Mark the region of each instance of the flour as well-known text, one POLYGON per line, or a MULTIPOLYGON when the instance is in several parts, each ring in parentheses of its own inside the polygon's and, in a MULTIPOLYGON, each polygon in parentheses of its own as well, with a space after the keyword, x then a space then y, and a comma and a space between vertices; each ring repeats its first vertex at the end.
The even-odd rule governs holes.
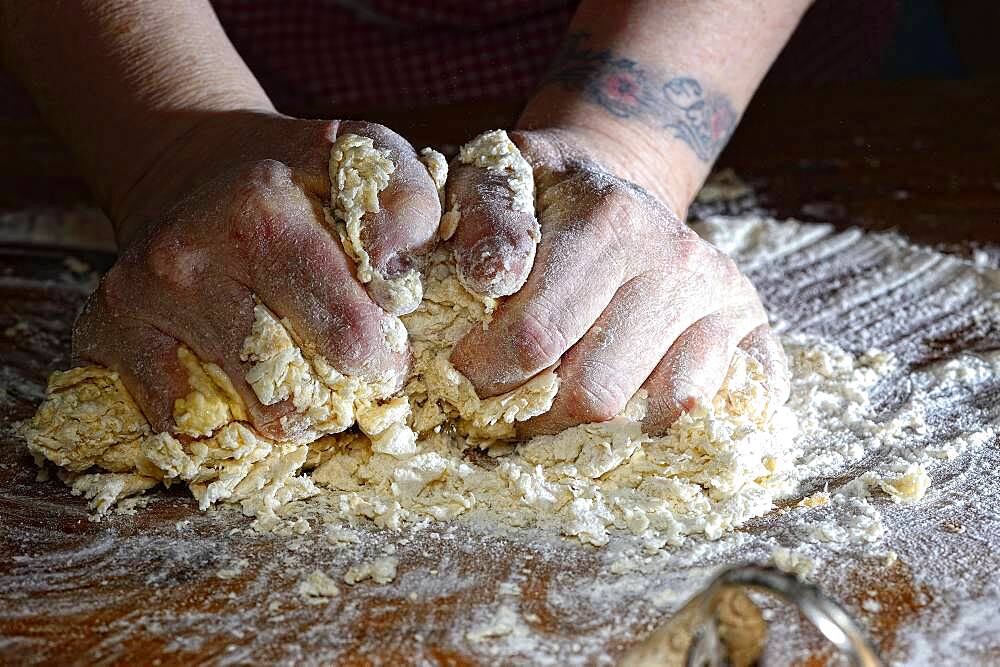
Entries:
MULTIPOLYGON (((98 624, 107 656, 151 638, 175 650, 196 651, 225 637, 245 659, 300 660, 304 654, 334 662, 400 645, 417 662, 439 659, 426 645, 477 661, 510 664, 615 664, 621 647, 639 640, 667 619, 724 564, 767 561, 778 546, 815 564, 806 579, 846 605, 879 639, 896 637, 882 657, 894 664, 987 663, 997 651, 995 610, 1000 597, 990 545, 997 544, 998 384, 996 271, 884 236, 753 216, 714 218, 698 231, 719 234, 758 286, 789 352, 794 387, 788 407, 800 423, 790 480, 799 486, 770 512, 712 540, 697 532, 658 552, 640 535, 612 526, 602 549, 559 538, 561 527, 517 528, 490 507, 497 491, 480 490, 475 507, 443 523, 425 513, 400 522, 400 531, 378 529, 360 516, 348 527, 346 497, 315 483, 318 494, 281 506, 269 533, 254 531, 238 513, 222 509, 173 521, 180 499, 154 494, 150 516, 73 529, 75 545, 55 553, 48 545, 66 538, 59 526, 85 517, 73 502, 46 507, 61 518, 16 535, 25 557, 8 562, 9 604, 0 609, 4 621, 15 624, 32 614, 78 613, 120 605, 119 589, 105 579, 133 580, 139 571, 159 590, 157 601, 121 620, 98 624), (314 607, 303 604, 296 587, 317 568, 341 588, 321 631, 289 637, 288 628, 315 623, 314 607), (395 543, 401 568, 391 586, 357 585, 348 591, 339 579, 352 565, 386 555, 395 543), (253 604, 233 606, 231 584, 203 587, 194 601, 185 587, 162 585, 182 577, 213 577, 243 556, 254 560, 237 585, 253 604), (894 503, 879 483, 920 462, 933 482, 918 504, 894 503), (401 610, 392 634, 365 631, 371 613, 386 606, 401 610), (96 596, 81 604, 75 586, 85 586, 96 596), (468 632, 512 629, 471 641, 468 632), (91 562, 98 557, 101 568, 80 569, 66 564, 91 562), (518 587, 530 593, 521 600, 507 595, 518 587), (907 591, 911 591, 920 609, 907 606, 907 591)), ((769 630, 778 663, 812 659, 816 647, 799 637, 800 625, 793 614, 776 614, 769 630)), ((351 437, 367 453, 372 439, 352 429, 309 444, 306 470, 322 464, 327 452, 349 449, 351 437)), ((15 513, 34 517, 37 494, 23 471, 9 501, 15 513)), ((45 652, 46 627, 38 626, 14 647, 45 652)), ((460 462, 489 469, 510 454, 489 457, 467 448, 460 462)), ((20 379, 19 396, 41 397, 36 382, 20 379)), ((36 345, 44 328, 33 318, 24 344, 36 345)), ((2 466, 14 470, 21 462, 12 447, 2 466)), ((598 471, 606 457, 591 457, 589 470, 598 471)), ((440 478, 426 484, 418 499, 434 490, 440 478)), ((35 399, 19 398, 22 416, 35 399)), ((51 357, 59 351, 52 342, 41 347, 51 357)), ((429 413, 457 410, 447 402, 429 413)), ((412 402, 408 424, 422 410, 412 402)), ((358 481, 358 472, 347 468, 344 477, 358 481)), ((379 419, 364 427, 375 433, 379 419)))
MULTIPOLYGON (((288 439, 278 443, 259 436, 242 423, 246 411, 219 370, 184 352, 182 359, 191 376, 192 394, 178 404, 175 416, 197 440, 184 445, 170 434, 141 431, 134 469, 152 480, 185 480, 203 508, 221 500, 239 503, 265 527, 274 525, 287 502, 317 494, 322 486, 338 519, 352 522, 365 518, 394 531, 411 522, 452 520, 464 514, 485 513, 513 526, 538 526, 598 547, 607 544, 615 532, 635 535, 649 553, 680 544, 688 535, 701 534, 713 539, 772 509, 777 500, 796 491, 797 434, 820 430, 825 419, 846 414, 851 428, 870 429, 866 391, 892 363, 874 352, 859 360, 832 345, 787 343, 797 374, 792 383, 801 405, 798 412, 771 403, 760 363, 738 350, 719 396, 683 415, 664 437, 649 437, 640 430, 646 398, 638 394, 618 418, 532 439, 514 450, 497 446, 516 438, 515 423, 547 411, 558 388, 558 377, 549 369, 508 394, 483 400, 447 359, 452 347, 472 326, 487 326, 496 301, 466 291, 446 249, 430 258, 420 308, 403 318, 415 358, 402 395, 386 401, 385 391, 339 374, 324 359, 304 353, 289 323, 280 321, 261 303, 255 309, 255 320, 241 352, 253 365, 246 378, 265 406, 288 400, 296 411, 282 420, 288 439), (491 466, 471 461, 466 453, 475 447, 505 451, 491 466), (308 461, 312 476, 295 476, 308 461)), ((353 245, 360 278, 373 277, 360 243, 360 217, 373 211, 395 165, 366 138, 344 135, 332 149, 333 211, 346 224, 342 236, 353 245)), ((517 202, 532 195, 530 169, 503 132, 486 133, 463 148, 459 160, 505 175, 517 202)), ((135 410, 122 386, 111 383, 84 408, 103 401, 135 410)), ((49 451, 35 443, 48 424, 37 415, 27 431, 33 451, 49 451)), ((429 163, 441 180, 440 161, 430 155, 429 163)), ((86 465, 101 465, 87 447, 86 465)), ((66 394, 53 392, 52 401, 63 405, 66 394)), ((840 453, 849 459, 860 457, 860 449, 840 453)), ((102 507, 113 501, 111 493, 102 494, 102 507)), ((131 425, 141 427, 141 419, 130 413, 131 425)))

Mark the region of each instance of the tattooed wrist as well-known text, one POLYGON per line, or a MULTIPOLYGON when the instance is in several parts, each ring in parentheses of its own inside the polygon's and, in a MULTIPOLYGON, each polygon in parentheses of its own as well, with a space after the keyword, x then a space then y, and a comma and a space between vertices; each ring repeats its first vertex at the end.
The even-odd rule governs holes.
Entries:
POLYGON ((587 100, 618 118, 635 120, 666 131, 689 146, 700 160, 711 163, 727 142, 739 118, 726 96, 706 88, 693 76, 658 76, 648 72, 635 60, 618 56, 609 49, 595 50, 587 47, 588 33, 571 34, 542 85, 557 85, 567 90, 582 92, 587 100))

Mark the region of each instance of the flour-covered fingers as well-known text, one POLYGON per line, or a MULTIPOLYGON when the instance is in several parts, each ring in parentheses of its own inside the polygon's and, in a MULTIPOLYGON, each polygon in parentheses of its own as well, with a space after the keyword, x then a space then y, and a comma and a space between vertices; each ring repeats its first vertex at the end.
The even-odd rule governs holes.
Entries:
POLYGON ((196 361, 217 366, 238 396, 246 412, 245 418, 260 432, 268 437, 281 438, 286 433, 280 419, 294 410, 288 402, 263 403, 246 377, 255 363, 243 354, 244 341, 252 331, 255 320, 255 310, 258 300, 250 288, 220 272, 208 270, 191 284, 180 284, 161 274, 158 281, 144 284, 143 300, 158 298, 160 302, 143 312, 143 318, 158 329, 176 339, 192 352, 196 361), (203 301, 203 294, 212 294, 215 301, 209 305, 203 301))
POLYGON ((533 265, 539 237, 539 226, 534 213, 534 186, 530 167, 504 133, 489 133, 466 145, 452 163, 446 190, 446 212, 441 225, 442 238, 451 240, 459 276, 465 286, 485 296, 497 297, 513 294, 525 283, 533 265))
MULTIPOLYGON (((123 381, 155 429, 197 437, 209 434, 202 420, 178 421, 178 415, 190 410, 204 412, 197 394, 209 386, 219 388, 225 396, 235 393, 238 417, 252 422, 263 434, 278 438, 284 433, 279 420, 292 409, 287 405, 263 405, 244 378, 252 364, 241 359, 240 352, 244 337, 251 331, 255 299, 247 288, 217 271, 215 265, 198 263, 199 251, 186 241, 174 240, 155 244, 141 253, 129 253, 106 275, 94 297, 75 327, 74 344, 80 358, 106 365, 122 374, 123 381), (215 300, 210 305, 203 300, 204 294, 211 294, 215 300), (213 370, 210 376, 205 376, 207 363, 213 370)), ((218 427, 229 418, 216 414, 218 427)))
POLYGON ((676 339, 643 386, 647 394, 647 410, 643 425, 644 431, 655 434, 662 433, 684 412, 690 410, 699 402, 710 402, 722 386, 739 342, 752 330, 766 322, 766 317, 755 297, 706 316, 696 322, 676 339))
POLYGON ((552 365, 584 335, 598 319, 622 284, 631 278, 627 264, 619 259, 620 248, 606 237, 610 230, 596 216, 588 217, 585 224, 578 224, 576 213, 562 219, 554 215, 548 222, 533 268, 525 285, 499 306, 488 328, 474 327, 454 348, 450 359, 458 370, 467 376, 482 396, 496 395, 517 387, 542 370, 552 365))
POLYGON ((106 291, 102 285, 91 297, 76 323, 73 332, 73 355, 75 364, 93 363, 107 367, 116 372, 155 432, 172 431, 174 427, 173 408, 176 400, 185 396, 190 390, 187 374, 178 357, 179 342, 150 325, 136 319, 134 313, 122 307, 113 307, 108 303, 106 291))
MULTIPOLYGON (((316 202, 294 187, 260 188, 248 195, 242 215, 231 223, 231 234, 236 241, 231 249, 240 256, 227 268, 231 276, 248 287, 264 306, 280 319, 287 319, 298 338, 298 343, 311 355, 321 357, 343 374, 358 376, 370 381, 383 380, 397 386, 406 372, 408 357, 405 336, 398 319, 379 307, 355 276, 355 267, 345 253, 339 241, 319 221, 320 211, 316 202), (257 246, 266 239, 267 253, 257 252, 257 246)), ((278 186, 286 176, 279 166, 269 178, 276 179, 278 186)))
POLYGON ((427 168, 411 145, 389 129, 373 123, 349 121, 339 124, 330 163, 330 174, 333 196, 331 207, 347 239, 346 248, 358 265, 359 277, 374 300, 388 312, 396 314, 411 312, 419 305, 421 295, 419 277, 423 259, 435 246, 441 214, 441 204, 437 186, 427 168))
POLYGON ((550 411, 524 423, 520 430, 526 436, 557 432, 580 423, 599 422, 611 419, 623 411, 628 401, 644 383, 672 343, 692 323, 699 319, 708 307, 696 293, 682 284, 673 285, 661 276, 647 274, 633 279, 621 287, 595 324, 563 357, 556 371, 560 379, 560 388, 550 411), (649 294, 658 294, 655 301, 649 298, 649 294))
POLYGON ((398 317, 387 313, 373 301, 353 276, 351 264, 324 239, 305 233, 297 236, 295 250, 284 249, 272 259, 272 268, 287 278, 281 281, 261 280, 253 282, 254 290, 264 306, 280 319, 287 320, 307 355, 321 357, 341 373, 398 387, 406 373, 409 356, 405 330, 398 317))
POLYGON ((778 336, 768 325, 764 324, 756 328, 741 341, 739 347, 744 350, 761 364, 771 399, 769 406, 772 411, 784 404, 788 399, 790 392, 790 376, 786 354, 778 336))

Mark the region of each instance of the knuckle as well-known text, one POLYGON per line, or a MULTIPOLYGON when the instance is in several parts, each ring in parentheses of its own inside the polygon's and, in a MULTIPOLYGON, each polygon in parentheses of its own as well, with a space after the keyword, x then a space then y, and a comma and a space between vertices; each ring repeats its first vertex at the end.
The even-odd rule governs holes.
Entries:
POLYGON ((416 223, 424 223, 424 227, 429 227, 432 221, 435 228, 441 212, 440 205, 440 200, 432 183, 414 182, 405 185, 383 195, 385 208, 392 213, 398 224, 405 229, 409 229, 416 223))
POLYGON ((707 399, 706 392, 703 386, 687 373, 681 372, 675 372, 660 390, 660 400, 679 410, 688 411, 692 409, 696 403, 707 399))
POLYGON ((265 158, 253 161, 244 167, 241 180, 248 183, 265 185, 288 182, 290 178, 291 172, 290 168, 285 164, 278 160, 265 158))
POLYGON ((565 350, 565 337, 554 327, 546 325, 545 320, 554 318, 544 318, 533 312, 526 312, 517 326, 511 337, 516 362, 522 371, 531 372, 551 365, 565 350))
POLYGON ((635 195, 629 187, 624 183, 616 179, 601 185, 598 191, 598 205, 610 214, 616 216, 626 216, 636 204, 636 200, 635 195))
POLYGON ((155 239, 147 246, 143 260, 146 269, 151 276, 168 288, 181 289, 189 289, 198 283, 211 265, 211 258, 206 250, 197 247, 183 238, 175 235, 166 235, 155 239))
POLYGON ((602 238, 619 238, 625 235, 629 228, 635 228, 639 212, 637 208, 634 195, 626 185, 616 180, 593 178, 591 182, 594 189, 592 208, 594 214, 586 217, 586 228, 590 233, 602 238))
POLYGON ((257 181, 250 181, 237 200, 233 201, 225 220, 226 232, 231 247, 244 256, 267 255, 288 235, 296 229, 303 229, 299 222, 308 219, 308 202, 305 195, 288 187, 289 183, 272 181, 268 184, 257 181))
POLYGON ((332 142, 336 137, 341 124, 340 121, 332 120, 320 120, 315 122, 315 130, 322 143, 332 142))
POLYGON ((620 414, 626 405, 627 398, 622 390, 617 386, 586 380, 579 385, 573 388, 567 398, 566 408, 568 416, 579 423, 603 422, 614 418, 620 414))

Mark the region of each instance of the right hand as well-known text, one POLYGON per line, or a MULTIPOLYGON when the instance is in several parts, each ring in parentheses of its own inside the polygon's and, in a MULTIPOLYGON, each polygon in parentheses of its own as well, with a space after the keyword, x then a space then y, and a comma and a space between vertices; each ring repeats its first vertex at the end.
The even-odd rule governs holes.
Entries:
POLYGON ((420 266, 421 257, 432 249, 441 213, 437 190, 409 143, 383 126, 364 122, 304 121, 265 113, 202 122, 177 149, 154 166, 126 197, 134 204, 116 216, 122 253, 87 304, 73 329, 74 359, 115 369, 156 432, 173 430, 173 402, 192 391, 177 355, 179 345, 188 346, 202 361, 218 364, 228 375, 247 407, 253 424, 262 434, 279 439, 285 434, 279 418, 293 411, 289 401, 263 406, 244 377, 251 364, 240 359, 241 344, 250 331, 257 298, 280 318, 288 318, 307 353, 323 357, 340 372, 372 380, 390 378, 399 387, 407 371, 409 352, 389 349, 383 325, 389 316, 359 280, 335 233, 325 226, 322 205, 330 199, 328 165, 331 143, 344 132, 371 137, 376 147, 388 150, 397 168, 380 196, 381 212, 366 217, 362 235, 375 267, 390 278, 420 266))
POLYGON ((449 208, 456 206, 463 214, 451 241, 464 284, 489 296, 511 295, 498 306, 488 328, 474 327, 454 348, 450 361, 470 380, 481 397, 497 396, 515 388, 554 365, 561 384, 550 411, 519 424, 521 436, 555 433, 580 424, 614 419, 641 388, 649 396, 642 428, 650 434, 664 433, 677 418, 700 402, 710 402, 722 386, 738 346, 760 362, 776 408, 788 397, 787 365, 780 342, 768 326, 767 315, 754 288, 730 258, 697 236, 666 204, 630 181, 623 169, 611 169, 613 152, 599 150, 585 138, 563 130, 517 131, 511 137, 533 169, 537 193, 537 223, 531 213, 512 210, 510 191, 506 181, 477 166, 456 164, 447 183, 449 208), (541 242, 535 249, 540 224, 541 242))

